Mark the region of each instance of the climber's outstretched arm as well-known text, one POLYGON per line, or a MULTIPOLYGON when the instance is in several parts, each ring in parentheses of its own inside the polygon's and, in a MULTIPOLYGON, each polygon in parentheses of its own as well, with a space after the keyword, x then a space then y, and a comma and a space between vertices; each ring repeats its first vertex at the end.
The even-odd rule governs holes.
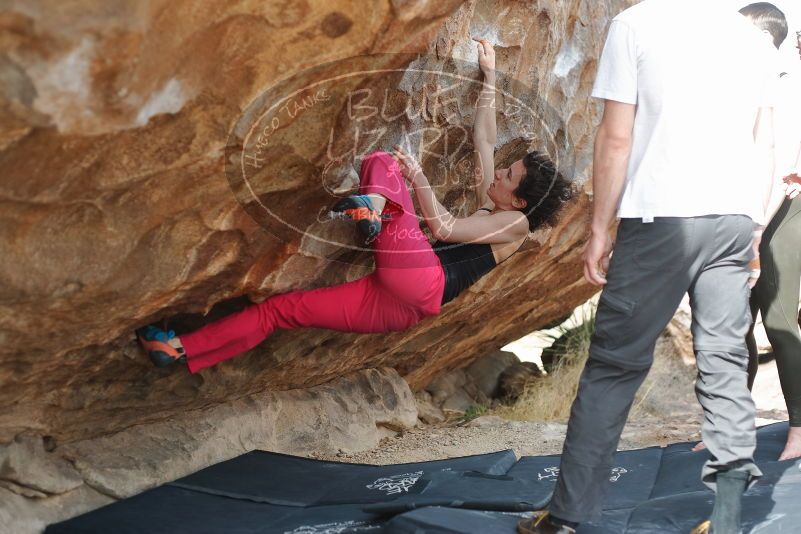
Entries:
POLYGON ((492 209, 494 205, 487 195, 487 191, 494 178, 494 153, 497 135, 496 130, 495 103, 495 53, 492 45, 487 39, 473 39, 477 41, 479 64, 484 78, 477 102, 473 130, 473 137, 475 166, 475 188, 478 208, 482 207, 492 209))

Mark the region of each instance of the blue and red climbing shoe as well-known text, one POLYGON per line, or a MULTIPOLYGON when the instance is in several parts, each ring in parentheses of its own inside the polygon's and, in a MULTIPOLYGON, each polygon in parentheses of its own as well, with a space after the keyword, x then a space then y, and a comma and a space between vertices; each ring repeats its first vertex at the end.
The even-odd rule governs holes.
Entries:
POLYGON ((153 364, 157 367, 165 367, 177 362, 182 363, 186 363, 186 356, 182 348, 177 348, 169 344, 169 340, 175 338, 175 331, 165 331, 151 324, 136 331, 138 341, 143 348, 148 354, 153 364))
POLYGON ((365 237, 365 243, 370 244, 380 234, 382 226, 382 220, 388 220, 391 218, 387 215, 383 215, 375 209, 368 195, 352 195, 338 201, 333 207, 330 213, 330 218, 344 218, 355 221, 360 231, 365 237))

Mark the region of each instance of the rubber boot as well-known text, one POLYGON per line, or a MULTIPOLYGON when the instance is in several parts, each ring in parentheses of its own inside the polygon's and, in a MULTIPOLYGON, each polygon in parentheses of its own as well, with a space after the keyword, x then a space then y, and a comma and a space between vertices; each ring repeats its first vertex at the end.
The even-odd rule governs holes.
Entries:
POLYGON ((710 533, 715 534, 741 534, 741 503, 743 494, 750 476, 748 472, 731 470, 718 473, 716 477, 716 493, 715 502, 711 518, 711 526, 710 533))

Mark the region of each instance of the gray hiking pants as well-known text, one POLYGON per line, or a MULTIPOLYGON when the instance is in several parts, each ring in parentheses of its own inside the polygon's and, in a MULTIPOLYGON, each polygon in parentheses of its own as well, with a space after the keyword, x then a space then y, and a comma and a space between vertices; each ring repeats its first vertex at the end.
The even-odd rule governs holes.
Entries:
POLYGON ((749 305, 748 264, 751 257, 752 220, 742 214, 685 218, 657 218, 651 223, 644 223, 639 219, 622 219, 607 279, 600 298, 588 361, 581 377, 577 396, 572 406, 559 476, 549 511, 558 518, 581 523, 599 518, 609 477, 612 460, 636 392, 652 365, 655 342, 674 314, 684 294, 689 292, 692 308, 692 331, 698 371, 696 393, 705 415, 701 436, 712 456, 703 468, 702 479, 713 490, 717 472, 732 469, 748 471, 753 480, 762 474, 752 461, 755 444, 755 407, 747 387, 748 351, 744 340, 751 321, 749 305))

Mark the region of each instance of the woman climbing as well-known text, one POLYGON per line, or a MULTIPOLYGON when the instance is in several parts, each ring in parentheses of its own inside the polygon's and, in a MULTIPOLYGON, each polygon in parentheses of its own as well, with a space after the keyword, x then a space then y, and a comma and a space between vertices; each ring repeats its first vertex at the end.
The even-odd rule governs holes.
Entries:
POLYGON ((392 155, 378 151, 367 156, 361 165, 359 194, 342 199, 332 208, 334 212, 356 221, 367 242, 373 245, 376 269, 370 275, 341 285, 277 295, 180 337, 150 325, 138 331, 138 339, 156 366, 162 367, 184 361, 192 373, 240 354, 256 346, 275 330, 314 327, 347 332, 380 333, 408 329, 427 316, 438 315, 441 307, 519 249, 530 231, 542 225, 554 225, 558 209, 572 196, 572 188, 545 156, 533 151, 507 168, 494 169, 494 148, 496 141, 495 106, 495 53, 489 41, 476 39, 484 83, 479 98, 473 133, 476 163, 475 186, 479 209, 469 217, 455 218, 440 203, 416 160, 397 145, 392 155), (425 220, 437 242, 432 246, 420 229, 406 181, 414 188, 425 220))

